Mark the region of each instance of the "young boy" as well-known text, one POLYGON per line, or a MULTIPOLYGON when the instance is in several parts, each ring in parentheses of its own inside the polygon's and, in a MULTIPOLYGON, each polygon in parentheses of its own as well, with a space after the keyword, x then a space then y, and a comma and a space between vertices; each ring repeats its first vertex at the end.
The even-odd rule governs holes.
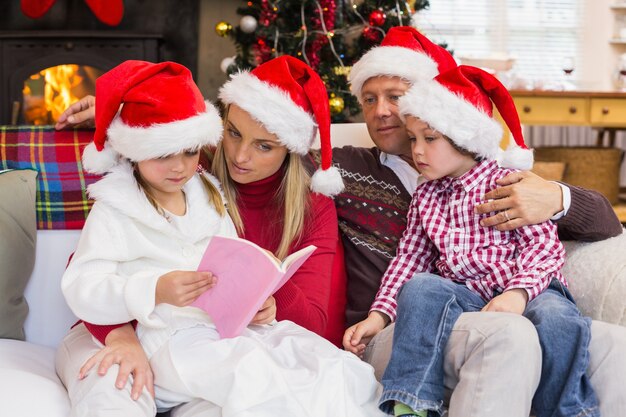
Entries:
MULTIPOLYGON (((506 232, 482 227, 474 208, 484 194, 495 187, 495 181, 511 173, 511 169, 499 168, 496 159, 503 130, 492 115, 492 100, 514 136, 516 145, 502 155, 501 165, 507 168, 529 169, 532 164, 532 152, 524 145, 519 119, 510 95, 494 77, 477 68, 462 66, 438 75, 433 81, 414 85, 400 100, 400 113, 404 116, 412 145, 412 158, 418 170, 428 181, 418 187, 413 197, 408 217, 408 224, 394 258, 386 272, 368 318, 347 330, 358 337, 373 337, 390 321, 396 320, 391 359, 382 380, 384 389, 379 405, 383 411, 397 415, 426 417, 430 411, 441 413, 444 396, 443 365, 444 350, 452 327, 462 312, 478 311, 523 314, 536 326, 543 352, 543 366, 541 380, 532 405, 538 417, 583 415, 599 416, 597 400, 585 375, 588 359, 587 349, 590 338, 590 320, 581 316, 572 299, 560 270, 563 264, 564 249, 558 239, 555 226, 550 222, 506 232), (545 322, 559 321, 559 333, 543 331, 545 322)), ((361 346, 348 344, 345 349, 358 353, 361 346)), ((501 384, 516 375, 502 375, 501 384)))

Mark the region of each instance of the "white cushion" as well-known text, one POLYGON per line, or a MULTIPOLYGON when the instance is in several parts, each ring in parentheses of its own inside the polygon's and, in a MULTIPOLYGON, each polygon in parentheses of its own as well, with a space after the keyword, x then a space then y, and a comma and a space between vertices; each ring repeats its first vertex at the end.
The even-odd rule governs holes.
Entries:
POLYGON ((68 417, 70 409, 70 403, 65 389, 55 373, 54 362, 55 351, 51 348, 15 340, 1 339, 0 344, 0 395, 1 415, 9 417, 33 417, 37 416, 56 417, 68 417))
POLYGON ((563 242, 566 249, 566 261, 563 269, 563 273, 569 285, 570 290, 580 310, 586 315, 594 319, 620 325, 626 326, 626 303, 624 299, 626 292, 626 232, 622 235, 602 241, 590 243, 574 242, 563 242))

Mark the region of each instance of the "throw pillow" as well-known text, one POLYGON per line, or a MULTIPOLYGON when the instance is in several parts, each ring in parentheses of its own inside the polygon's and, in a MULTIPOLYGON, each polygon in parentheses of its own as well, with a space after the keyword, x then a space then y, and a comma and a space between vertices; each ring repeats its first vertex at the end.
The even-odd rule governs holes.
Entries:
POLYGON ((24 290, 34 267, 36 236, 36 223, 35 204, 37 172, 30 170, 13 170, 0 172, 0 233, 0 338, 7 338, 25 340, 23 326, 28 312, 28 308, 24 295, 24 290))

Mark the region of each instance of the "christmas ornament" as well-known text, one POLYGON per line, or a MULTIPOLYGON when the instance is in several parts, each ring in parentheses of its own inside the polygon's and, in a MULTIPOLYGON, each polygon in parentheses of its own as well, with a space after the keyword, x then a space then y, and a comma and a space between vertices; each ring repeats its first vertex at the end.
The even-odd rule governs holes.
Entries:
POLYGON ((235 63, 235 60, 236 56, 231 56, 233 57, 227 57, 222 60, 220 65, 220 69, 225 73, 229 73, 228 72, 229 67, 235 63))
POLYGON ((256 18, 250 15, 246 15, 241 18, 240 23, 240 27, 243 32, 248 34, 253 33, 256 29, 258 25, 256 18))
MULTIPOLYGON (((124 9, 123 0, 84 0, 87 5, 97 18, 100 21, 110 26, 118 26, 123 17, 124 9)), ((49 10, 56 2, 56 0, 21 0, 21 8, 24 14, 29 17, 35 19, 39 18, 46 14, 49 10)))
POLYGON ((232 25, 227 22, 223 21, 221 21, 216 24, 215 29, 216 32, 219 36, 224 37, 228 36, 232 30, 232 25))
POLYGON ((386 18, 386 16, 384 12, 380 10, 374 10, 369 16, 369 24, 372 26, 377 26, 379 27, 384 25, 386 18))
POLYGON ((335 96, 331 96, 329 100, 329 107, 332 115, 340 114, 343 111, 345 106, 343 98, 335 96))
POLYGON ((375 44, 379 43, 382 39, 382 33, 378 30, 369 27, 365 27, 363 30, 362 35, 364 39, 373 44, 375 44))

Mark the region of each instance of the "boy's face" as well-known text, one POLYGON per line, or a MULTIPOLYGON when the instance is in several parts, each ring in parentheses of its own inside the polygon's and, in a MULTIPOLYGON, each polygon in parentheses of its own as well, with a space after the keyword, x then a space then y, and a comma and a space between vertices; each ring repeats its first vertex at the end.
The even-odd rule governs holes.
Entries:
POLYGON ((411 150, 404 124, 398 114, 398 100, 409 88, 410 84, 398 77, 379 76, 368 79, 363 86, 360 97, 362 105, 364 118, 371 138, 379 149, 388 154, 396 155, 410 159, 411 155, 411 150))
POLYGON ((406 116, 406 125, 407 131, 411 145, 412 157, 417 170, 428 180, 433 180, 448 176, 453 177, 457 177, 462 175, 474 166, 476 162, 471 156, 462 154, 452 146, 445 136, 438 132, 421 119, 411 116, 406 116))

